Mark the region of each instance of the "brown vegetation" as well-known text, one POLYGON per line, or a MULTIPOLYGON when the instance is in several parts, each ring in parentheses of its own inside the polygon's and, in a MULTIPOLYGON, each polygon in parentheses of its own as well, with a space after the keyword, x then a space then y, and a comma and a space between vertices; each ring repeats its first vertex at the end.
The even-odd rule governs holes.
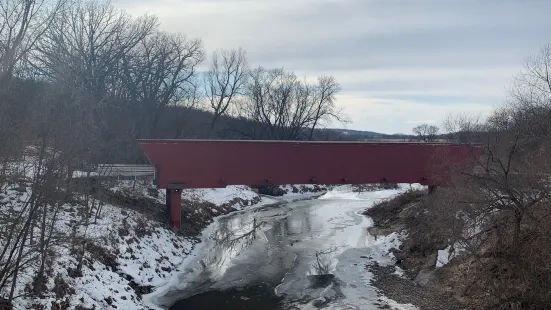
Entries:
POLYGON ((482 121, 463 116, 451 118, 447 125, 454 134, 452 138, 461 143, 478 143, 484 150, 484 155, 472 157, 474 167, 451 167, 454 171, 453 185, 439 189, 433 194, 420 200, 409 193, 402 197, 379 205, 368 211, 368 215, 375 217, 377 228, 384 229, 389 225, 395 225, 394 229, 407 228, 409 236, 396 256, 399 264, 407 269, 412 278, 425 278, 430 286, 446 290, 471 309, 548 309, 551 304, 551 209, 551 80, 547 74, 551 69, 551 46, 546 46, 540 55, 529 60, 525 70, 517 77, 510 102, 504 107, 495 111, 488 120, 482 121), (451 264, 434 272, 437 250, 443 250, 449 246, 451 255, 459 255, 451 264))
POLYGON ((523 220, 519 234, 521 250, 515 248, 515 232, 516 226, 513 215, 507 212, 497 212, 490 214, 478 214, 476 223, 472 222, 473 216, 456 217, 458 209, 453 204, 457 188, 442 188, 432 196, 427 197, 422 193, 407 193, 392 200, 383 202, 367 211, 366 214, 374 218, 375 226, 369 230, 374 235, 385 235, 395 231, 407 230, 408 236, 399 250, 395 252, 398 266, 404 268, 408 276, 431 289, 452 295, 470 309, 546 309, 549 302, 549 264, 551 260, 549 245, 550 240, 549 236, 551 223, 546 223, 548 210, 535 210, 532 214, 535 219, 523 220), (443 250, 451 246, 450 252, 457 255, 450 264, 435 270, 438 249, 443 250))
POLYGON ((374 235, 387 234, 385 233, 379 233, 375 230, 382 230, 397 231, 406 228, 406 219, 402 211, 406 208, 412 208, 412 204, 419 202, 425 194, 423 191, 411 190, 392 199, 383 201, 366 210, 363 214, 372 218, 374 222, 374 226, 371 232, 374 235))

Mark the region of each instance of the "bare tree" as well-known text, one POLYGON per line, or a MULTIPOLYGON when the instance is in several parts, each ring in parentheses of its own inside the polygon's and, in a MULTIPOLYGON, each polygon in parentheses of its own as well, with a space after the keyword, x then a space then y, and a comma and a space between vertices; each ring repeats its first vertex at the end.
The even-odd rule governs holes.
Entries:
POLYGON ((541 49, 540 53, 528 58, 522 72, 517 75, 510 93, 512 97, 513 101, 516 105, 522 105, 526 108, 531 108, 544 106, 548 108, 551 103, 551 79, 550 75, 551 65, 551 44, 547 44, 541 49))
POLYGON ((128 100, 139 105, 137 110, 140 114, 137 119, 138 128, 143 123, 149 124, 148 132, 144 134, 138 131, 136 135, 154 137, 158 126, 159 119, 164 108, 171 105, 191 107, 197 104, 197 83, 194 77, 197 65, 204 60, 204 54, 202 41, 198 39, 188 39, 182 35, 175 35, 162 32, 156 32, 143 40, 130 52, 123 56, 122 77, 128 100))
POLYGON ((309 120, 305 113, 308 103, 303 100, 304 96, 309 96, 310 87, 299 89, 300 84, 293 73, 288 73, 280 69, 266 70, 263 68, 257 68, 251 74, 251 83, 249 84, 247 105, 243 105, 246 117, 250 118, 258 123, 262 130, 262 134, 267 138, 273 140, 298 140, 302 130, 307 127, 309 120), (302 95, 303 98, 297 98, 302 95))
POLYGON ((245 86, 247 81, 247 71, 248 71, 245 51, 241 48, 236 50, 218 50, 213 53, 211 66, 205 77, 205 92, 209 102, 209 106, 213 112, 213 116, 207 136, 210 137, 213 129, 219 117, 225 114, 233 101, 239 96, 243 95, 245 86))
POLYGON ((543 263, 551 261, 551 257, 544 248, 549 242, 548 236, 551 230, 549 207, 551 199, 548 183, 551 167, 548 155, 551 151, 547 136, 535 140, 530 129, 535 119, 528 119, 516 109, 499 109, 483 125, 473 126, 475 122, 458 126, 462 128, 476 128, 476 132, 465 136, 475 138, 474 142, 484 149, 484 154, 473 157, 474 169, 458 169, 454 185, 439 196, 439 204, 446 206, 447 212, 440 212, 443 218, 440 222, 454 222, 447 229, 456 231, 452 234, 459 246, 468 251, 479 265, 496 264, 497 268, 471 277, 478 288, 485 288, 492 297, 488 302, 494 305, 508 305, 516 300, 525 300, 531 304, 547 304, 549 285, 539 279, 551 276, 547 268, 540 268, 543 263))
POLYGON ((485 152, 473 157, 474 169, 457 169, 454 185, 433 197, 437 204, 446 208, 446 212, 432 212, 442 218, 435 222, 451 223, 441 228, 452 232, 444 234, 449 236, 471 255, 469 269, 476 270, 467 274, 469 293, 483 300, 486 307, 515 308, 545 308, 551 301, 548 293, 551 288, 548 280, 551 276, 548 266, 551 261, 551 211, 551 192, 549 187, 551 143, 551 106, 549 102, 551 91, 548 74, 551 64, 550 49, 547 45, 538 56, 529 59, 525 68, 516 79, 507 105, 494 111, 487 120, 472 118, 463 115, 448 119, 446 126, 460 134, 452 135, 463 143, 477 143, 485 152), (474 291, 483 291, 484 295, 477 295, 474 291))
POLYGON ((417 135, 420 141, 429 142, 435 141, 438 134, 439 129, 437 126, 425 124, 421 124, 413 128, 413 133, 417 135))
POLYGON ((123 11, 117 10, 107 1, 95 1, 79 0, 71 5, 55 22, 45 33, 45 38, 40 41, 37 54, 33 56, 33 62, 38 70, 51 80, 87 91, 98 101, 104 98, 106 94, 114 94, 120 87, 120 67, 123 57, 129 53, 153 31, 157 24, 156 18, 147 16, 133 19, 123 11))
POLYGON ((56 18, 67 0, 0 0, 0 82, 11 76, 18 63, 20 63, 35 46, 36 43, 49 28, 56 18))
POLYGON ((447 138, 456 143, 460 143, 471 144, 480 142, 486 130, 486 125, 483 119, 478 116, 466 114, 460 114, 448 115, 444 121, 444 128, 447 133, 447 138))
POLYGON ((551 79, 550 75, 551 69, 551 45, 548 44, 541 49, 540 53, 528 59, 522 72, 516 76, 513 86, 510 92, 511 98, 508 103, 507 109, 510 114, 510 118, 523 119, 520 123, 524 126, 523 130, 530 133, 533 139, 537 140, 551 132, 551 122, 548 121, 550 116, 551 106, 551 79))
POLYGON ((250 82, 248 83, 245 102, 239 107, 241 117, 256 122, 256 127, 252 127, 256 132, 247 134, 253 138, 262 138, 274 140, 298 140, 311 138, 314 129, 324 121, 335 119, 344 119, 343 115, 334 107, 334 96, 338 90, 338 85, 331 77, 320 77, 320 85, 314 85, 298 80, 295 74, 291 72, 286 72, 282 69, 273 69, 269 70, 259 67, 251 72, 250 82))
POLYGON ((335 101, 335 96, 341 89, 339 84, 333 76, 320 76, 318 79, 318 85, 316 85, 315 98, 315 111, 314 120, 311 126, 308 139, 312 141, 314 130, 325 121, 336 120, 342 122, 347 122, 348 119, 341 110, 336 108, 335 101))
MULTIPOLYGON (((9 228, 4 238, 5 246, 0 253, 0 288, 9 286, 9 301, 14 299, 15 286, 21 271, 31 267, 36 270, 32 285, 33 293, 39 293, 46 289, 45 269, 47 260, 52 258, 50 249, 55 240, 54 235, 54 229, 59 211, 65 196, 63 188, 58 185, 69 159, 76 154, 67 147, 72 144, 73 131, 71 125, 83 126, 84 122, 66 109, 62 108, 67 102, 58 94, 48 89, 35 98, 42 104, 37 101, 29 123, 35 135, 33 146, 27 153, 25 163, 32 166, 32 174, 8 178, 8 184, 19 183, 25 190, 27 198, 19 209, 12 210, 9 214, 2 214, 2 224, 9 228)), ((13 164, 22 165, 21 161, 13 164)), ((79 132, 87 132, 87 128, 79 132)))
POLYGON ((200 83, 196 76, 187 80, 188 88, 187 86, 183 97, 173 106, 175 113, 169 111, 172 117, 173 122, 171 124, 174 131, 174 139, 181 139, 185 137, 187 133, 186 130, 186 120, 189 119, 190 112, 191 112, 197 109, 203 97, 203 95, 200 89, 200 83))

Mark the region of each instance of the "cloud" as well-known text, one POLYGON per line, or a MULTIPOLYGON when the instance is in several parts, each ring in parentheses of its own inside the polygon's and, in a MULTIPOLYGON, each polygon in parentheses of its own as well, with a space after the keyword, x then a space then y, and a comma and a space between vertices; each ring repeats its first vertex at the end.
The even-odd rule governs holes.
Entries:
POLYGON ((414 120, 406 121, 406 123, 411 124, 430 124, 435 123, 438 121, 433 119, 434 120, 414 120))
POLYGON ((406 120, 440 119, 444 113, 471 110, 475 112, 488 111, 505 100, 512 77, 521 69, 525 58, 534 53, 547 42, 551 24, 545 22, 551 9, 551 1, 535 0, 393 0, 185 0, 159 0, 155 1, 135 0, 119 0, 114 3, 135 15, 156 14, 165 30, 185 33, 189 36, 202 38, 209 53, 218 48, 245 47, 251 66, 284 67, 311 81, 321 74, 334 75, 341 84, 343 89, 338 103, 350 112, 353 128, 388 132, 406 130, 406 120), (352 113, 374 109, 384 114, 385 120, 372 116, 360 117, 352 113), (403 111, 395 109, 405 109, 416 116, 402 117, 403 111))
MULTIPOLYGON (((474 116, 486 117, 495 109, 493 105, 472 102, 455 105, 449 105, 431 104, 420 102, 390 98, 379 98, 357 95, 353 96, 349 95, 341 95, 338 99, 344 108, 344 112, 348 114, 352 119, 351 124, 345 124, 346 128, 360 130, 367 128, 377 128, 377 131, 385 133, 411 133, 412 129, 419 120, 441 126, 445 118, 451 114, 462 114, 467 113, 474 116)), ((339 126, 343 126, 343 124, 332 123, 332 127, 339 126)))
MULTIPOLYGON (((508 86, 518 68, 492 67, 452 68, 390 68, 378 69, 336 70, 330 72, 342 86, 344 92, 348 93, 359 92, 369 92, 372 96, 381 97, 396 96, 402 98, 408 96, 412 99, 416 98, 427 97, 454 99, 461 98, 466 100, 483 99, 493 101, 502 101, 505 97, 508 86)), ((315 82, 315 71, 297 71, 298 76, 306 76, 310 82, 315 82)))

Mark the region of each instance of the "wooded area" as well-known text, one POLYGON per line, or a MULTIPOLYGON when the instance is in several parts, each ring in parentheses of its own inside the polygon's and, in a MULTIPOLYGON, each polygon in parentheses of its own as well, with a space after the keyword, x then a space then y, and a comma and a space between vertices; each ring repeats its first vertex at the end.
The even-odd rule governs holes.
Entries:
POLYGON ((137 161, 141 155, 134 147, 135 138, 185 138, 284 139, 301 140, 314 138, 314 131, 332 120, 347 120, 335 104, 335 96, 341 87, 333 77, 321 76, 315 85, 299 79, 294 73, 283 69, 249 68, 244 49, 217 50, 208 58, 201 39, 159 30, 159 23, 154 16, 131 17, 123 11, 115 9, 109 2, 52 0, 3 0, 1 6, 3 16, 0 35, 2 71, 0 71, 1 86, 2 138, 3 151, 15 154, 43 131, 48 131, 48 139, 58 130, 63 136, 64 149, 70 145, 77 152, 89 151, 80 162, 137 161), (201 65, 209 68, 204 72, 198 71, 201 65))

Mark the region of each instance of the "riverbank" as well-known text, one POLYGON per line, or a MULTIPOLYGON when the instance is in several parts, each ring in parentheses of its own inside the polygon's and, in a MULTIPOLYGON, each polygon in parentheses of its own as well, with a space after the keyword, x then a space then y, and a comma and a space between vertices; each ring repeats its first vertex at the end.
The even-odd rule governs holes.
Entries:
POLYGON ((449 247, 442 236, 433 235, 431 231, 424 231, 423 220, 430 220, 430 216, 424 217, 426 211, 423 204, 427 194, 426 190, 410 190, 391 199, 382 201, 363 213, 373 219, 373 226, 369 228, 369 233, 378 238, 401 232, 404 236, 403 243, 392 251, 396 257, 396 266, 381 266, 377 264, 373 264, 366 267, 375 275, 372 284, 379 289, 381 294, 400 302, 407 302, 422 310, 458 310, 468 308, 445 289, 445 282, 438 281, 440 273, 450 261, 453 256, 449 251, 449 247))
POLYGON ((372 264, 367 267, 374 275, 374 280, 370 283, 379 289, 380 294, 401 303, 408 303, 420 310, 461 310, 466 308, 452 297, 436 290, 431 290, 419 285, 413 280, 403 274, 403 269, 396 266, 380 266, 377 264, 372 264))

